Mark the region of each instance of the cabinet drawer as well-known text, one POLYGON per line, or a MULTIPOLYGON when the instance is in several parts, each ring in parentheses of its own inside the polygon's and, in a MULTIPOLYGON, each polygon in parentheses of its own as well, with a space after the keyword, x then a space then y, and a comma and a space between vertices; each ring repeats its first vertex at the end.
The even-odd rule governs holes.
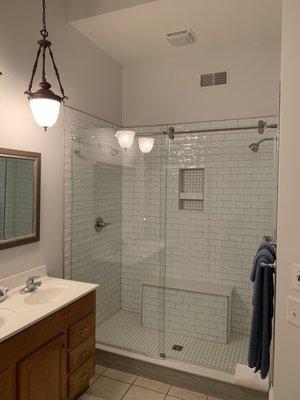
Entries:
POLYGON ((94 360, 90 359, 84 364, 76 371, 69 377, 69 398, 71 399, 76 398, 77 395, 81 394, 82 391, 88 387, 89 381, 92 377, 94 374, 95 367, 94 360))
POLYGON ((84 341, 92 336, 94 336, 95 323, 94 318, 94 314, 92 313, 87 316, 76 323, 69 328, 69 348, 73 348, 77 346, 84 341))
POLYGON ((83 342, 78 346, 74 349, 69 352, 69 371, 70 373, 74 371, 84 363, 90 358, 94 356, 95 348, 95 341, 94 336, 93 336, 83 342))

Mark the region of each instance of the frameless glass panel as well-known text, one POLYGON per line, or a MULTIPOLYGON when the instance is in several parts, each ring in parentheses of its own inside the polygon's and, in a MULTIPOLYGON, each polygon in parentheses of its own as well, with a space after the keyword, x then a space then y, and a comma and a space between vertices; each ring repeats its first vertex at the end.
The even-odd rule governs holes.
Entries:
POLYGON ((157 356, 163 352, 164 320, 164 281, 165 225, 166 155, 166 138, 156 140, 153 150, 148 154, 144 154, 139 150, 137 138, 132 147, 125 151, 119 147, 113 130, 108 128, 80 129, 73 133, 72 154, 72 279, 100 284, 97 290, 97 323, 96 338, 98 342, 129 349, 134 351, 157 356))
MULTIPOLYGON (((248 339, 252 308, 252 285, 249 278, 253 259, 259 245, 266 236, 274 239, 276 226, 277 146, 277 130, 266 130, 263 137, 255 129, 245 131, 200 133, 176 135, 174 140, 170 140, 167 169, 166 255, 165 306, 165 335, 164 352, 166 356, 191 362, 233 373, 237 363, 247 364, 248 339), (262 139, 267 139, 261 143, 257 152, 250 150, 249 145, 262 139)), ((227 124, 256 125, 256 121, 219 121, 214 124, 221 128, 227 124)), ((200 129, 210 128, 211 124, 199 124, 200 129)), ((179 130, 196 128, 187 126, 179 130)))

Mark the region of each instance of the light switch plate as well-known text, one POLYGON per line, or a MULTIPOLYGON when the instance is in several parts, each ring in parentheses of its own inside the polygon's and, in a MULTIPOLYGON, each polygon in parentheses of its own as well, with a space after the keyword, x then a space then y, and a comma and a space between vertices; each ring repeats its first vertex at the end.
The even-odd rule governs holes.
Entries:
POLYGON ((297 264, 293 264, 292 279, 292 287, 295 291, 296 290, 300 291, 300 265, 297 264))
POLYGON ((287 309, 287 320, 292 324, 298 327, 300 327, 300 300, 290 296, 288 296, 287 309))

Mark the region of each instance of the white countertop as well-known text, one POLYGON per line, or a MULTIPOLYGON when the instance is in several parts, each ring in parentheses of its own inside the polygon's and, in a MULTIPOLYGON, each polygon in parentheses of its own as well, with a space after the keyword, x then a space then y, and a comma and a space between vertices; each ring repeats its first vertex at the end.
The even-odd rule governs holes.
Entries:
POLYGON ((25 283, 19 286, 20 278, 18 275, 4 280, 0 280, 0 286, 4 286, 4 282, 9 289, 7 298, 0 303, 0 342, 1 342, 30 326, 59 310, 96 289, 98 285, 73 281, 45 276, 42 276, 46 271, 46 267, 39 267, 38 269, 30 270, 20 275, 24 282, 30 276, 37 275, 41 276, 42 285, 36 291, 26 294, 21 294, 20 289, 24 287, 25 283), (8 285, 10 282, 14 287, 8 285))

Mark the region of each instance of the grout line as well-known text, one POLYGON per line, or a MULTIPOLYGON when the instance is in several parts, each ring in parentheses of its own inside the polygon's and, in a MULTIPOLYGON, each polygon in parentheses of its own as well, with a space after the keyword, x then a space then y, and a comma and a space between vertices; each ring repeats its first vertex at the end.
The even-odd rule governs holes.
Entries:
MULTIPOLYGON (((131 386, 134 384, 132 383, 126 382, 116 378, 108 376, 102 375, 104 377, 108 379, 112 379, 112 380, 127 384, 131 386)), ((124 371, 119 371, 122 372, 124 371)))
MULTIPOLYGON (((133 386, 139 387, 150 391, 154 391, 153 392, 165 395, 167 395, 168 392, 164 393, 154 389, 150 389, 150 388, 139 385, 133 383, 133 386)), ((165 382, 160 382, 163 383, 165 382)), ((147 379, 149 379, 148 377, 147 379)), ((168 390, 169 392, 169 389, 168 390)))
POLYGON ((127 390, 125 392, 123 396, 122 396, 120 400, 122 400, 132 387, 134 385, 131 384, 127 390))

